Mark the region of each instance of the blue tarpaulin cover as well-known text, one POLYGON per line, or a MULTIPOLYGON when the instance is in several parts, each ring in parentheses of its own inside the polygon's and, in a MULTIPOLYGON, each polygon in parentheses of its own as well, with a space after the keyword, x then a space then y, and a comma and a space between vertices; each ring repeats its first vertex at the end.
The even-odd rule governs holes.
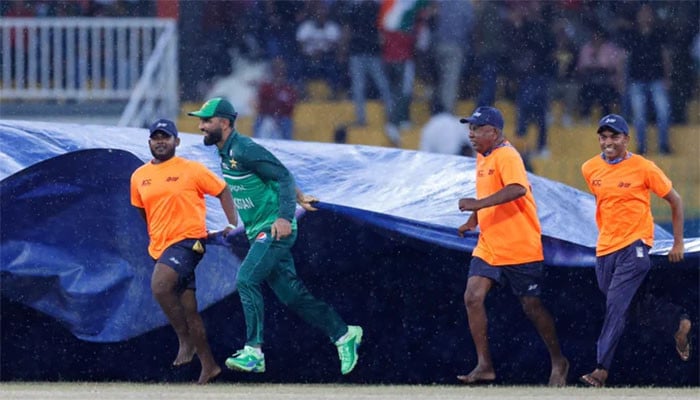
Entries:
MULTIPOLYGON (((96 342, 124 341, 166 324, 165 318, 151 297, 149 281, 153 263, 146 251, 148 240, 145 225, 129 202, 129 178, 134 169, 151 158, 146 129, 0 120, 0 169, 2 208, 1 251, 2 295, 56 318, 79 339, 96 342)), ((458 211, 457 200, 463 197, 475 197, 475 159, 377 147, 300 142, 259 140, 291 169, 301 189, 320 198, 319 208, 357 222, 357 226, 372 226, 386 232, 460 252, 469 253, 476 243, 476 233, 460 239, 455 230, 469 215, 458 211)), ((593 196, 573 188, 535 175, 530 177, 543 229, 546 264, 559 267, 592 267, 596 237, 593 196)), ((221 246, 211 246, 197 271, 199 307, 206 308, 232 293, 240 258, 221 246)), ((220 171, 215 148, 203 146, 201 135, 181 134, 180 156, 199 160, 215 171, 220 171)), ((225 227, 225 219, 216 199, 209 198, 207 224, 212 230, 225 227)), ((657 226, 654 254, 664 255, 670 247, 672 235, 657 226)), ((696 257, 700 251, 700 238, 687 239, 687 257, 696 257)), ((239 227, 241 247, 246 242, 239 227)), ((329 234, 342 227, 328 227, 329 234)))

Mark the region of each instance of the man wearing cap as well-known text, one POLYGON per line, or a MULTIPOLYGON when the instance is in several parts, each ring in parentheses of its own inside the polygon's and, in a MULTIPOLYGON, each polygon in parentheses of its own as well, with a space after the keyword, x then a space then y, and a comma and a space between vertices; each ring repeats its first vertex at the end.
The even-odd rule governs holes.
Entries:
MULTIPOLYGON (((627 122, 620 115, 610 114, 600 120, 597 132, 601 153, 586 161, 582 166, 582 174, 590 190, 596 197, 596 221, 599 231, 596 249, 596 276, 599 287, 606 299, 606 312, 603 325, 597 344, 597 368, 592 372, 582 376, 579 380, 588 385, 598 387, 605 385, 616 347, 623 332, 630 306, 650 268, 649 250, 653 244, 654 225, 650 203, 650 191, 666 200, 671 206, 674 241, 668 256, 670 262, 680 262, 684 255, 683 232, 683 208, 681 196, 672 188, 672 183, 658 166, 641 156, 628 151, 629 129, 627 122)), ((674 335, 678 356, 685 361, 690 357, 690 345, 687 337, 691 326, 690 320, 676 306, 669 312, 664 312, 662 317, 672 321, 655 324, 659 327, 675 325, 678 329, 674 335)))
POLYGON ((548 349, 552 366, 549 382, 549 386, 565 386, 569 367, 568 361, 562 354, 552 317, 539 298, 544 278, 544 259, 541 238, 541 230, 534 199, 523 161, 516 149, 503 136, 504 121, 500 111, 492 107, 478 107, 470 117, 462 118, 460 122, 469 125, 469 138, 477 154, 476 175, 476 198, 463 198, 459 200, 459 210, 472 212, 467 221, 458 228, 459 237, 480 227, 478 242, 473 252, 464 297, 470 330, 477 354, 477 365, 468 375, 459 375, 457 379, 467 384, 490 382, 496 378, 488 343, 487 318, 484 302, 486 296, 495 283, 501 285, 509 284, 513 293, 518 297, 525 313, 532 322, 548 349))
POLYGON ((150 239, 148 253, 156 261, 151 281, 152 292, 175 331, 179 342, 179 351, 172 365, 179 366, 190 362, 196 353, 202 365, 198 383, 205 384, 220 374, 221 369, 214 359, 206 337, 205 327, 198 312, 195 291, 195 269, 206 250, 204 240, 207 236, 205 194, 218 197, 229 223, 223 234, 228 234, 237 224, 237 215, 232 197, 225 182, 200 163, 175 156, 175 150, 180 142, 175 124, 171 120, 161 119, 154 122, 150 128, 149 148, 154 158, 134 171, 131 178, 131 203, 139 212, 146 222, 150 239))
POLYGON ((200 119, 199 128, 204 134, 204 144, 217 146, 224 178, 229 184, 250 244, 249 252, 241 264, 237 277, 237 289, 240 295, 246 324, 246 341, 244 347, 226 360, 226 367, 235 370, 260 373, 265 371, 265 360, 262 350, 263 338, 264 307, 261 284, 266 282, 282 302, 292 309, 308 323, 323 331, 337 347, 341 365, 341 374, 347 374, 353 370, 358 360, 357 349, 361 342, 363 332, 361 327, 347 325, 334 309, 311 294, 297 275, 291 250, 297 236, 297 222, 295 216, 296 202, 309 211, 315 210, 311 203, 319 201, 312 196, 305 195, 297 188, 292 174, 273 154, 250 138, 236 131, 234 123, 237 115, 230 102, 222 98, 214 98, 207 101, 199 111, 187 113, 200 119))

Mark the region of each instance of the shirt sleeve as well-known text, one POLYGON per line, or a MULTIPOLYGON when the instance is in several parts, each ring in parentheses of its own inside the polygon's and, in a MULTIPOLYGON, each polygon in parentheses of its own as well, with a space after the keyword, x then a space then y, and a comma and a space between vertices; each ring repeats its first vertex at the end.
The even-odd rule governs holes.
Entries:
POLYGON ((649 163, 647 170, 646 179, 646 183, 649 188, 653 192, 658 196, 662 198, 666 196, 670 192, 672 188, 672 182, 658 166, 652 161, 648 161, 649 163))
POLYGON ((582 165, 581 170, 582 175, 590 192, 594 194, 595 194, 593 187, 590 180, 590 161, 587 161, 582 165))
POLYGON ((529 190, 530 186, 522 159, 514 149, 506 148, 508 151, 504 157, 500 158, 498 166, 502 181, 504 187, 511 184, 518 184, 529 190))
POLYGON ((132 174, 130 182, 130 200, 132 205, 139 208, 144 208, 143 202, 140 195, 138 191, 137 178, 136 174, 132 174))
POLYGON ((199 191, 212 196, 218 196, 226 186, 226 182, 200 162, 191 161, 189 167, 193 169, 195 176, 195 180, 199 191))
POLYGON ((279 217, 292 221, 296 208, 296 184, 293 176, 285 166, 270 152, 265 148, 253 142, 246 150, 245 154, 244 165, 255 173, 264 181, 274 181, 278 182, 279 188, 279 217))

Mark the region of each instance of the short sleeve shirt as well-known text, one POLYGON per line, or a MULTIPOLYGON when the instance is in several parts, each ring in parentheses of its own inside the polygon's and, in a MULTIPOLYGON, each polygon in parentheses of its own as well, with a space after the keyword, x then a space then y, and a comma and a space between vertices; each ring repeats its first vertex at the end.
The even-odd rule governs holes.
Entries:
POLYGON ((526 189, 525 195, 513 201, 481 209, 477 211, 480 234, 473 256, 481 258, 489 264, 495 266, 513 265, 540 261, 544 260, 541 238, 541 228, 532 191, 522 159, 516 149, 509 144, 505 146, 497 148, 487 155, 477 154, 476 177, 476 192, 479 199, 492 195, 510 184, 518 184, 526 189))
POLYGON ((582 174, 590 190, 596 196, 596 221, 599 231, 596 252, 597 256, 607 255, 639 240, 652 247, 654 226, 650 202, 650 191, 662 198, 672 190, 672 182, 655 163, 641 156, 633 154, 631 157, 616 164, 609 164, 599 155, 588 160, 582 166, 582 174))
POLYGON ((218 196, 226 186, 225 182, 201 163, 176 157, 156 165, 150 162, 138 168, 131 176, 131 204, 145 210, 150 240, 148 252, 156 260, 168 246, 185 239, 198 239, 206 237, 206 211, 205 194, 218 196))

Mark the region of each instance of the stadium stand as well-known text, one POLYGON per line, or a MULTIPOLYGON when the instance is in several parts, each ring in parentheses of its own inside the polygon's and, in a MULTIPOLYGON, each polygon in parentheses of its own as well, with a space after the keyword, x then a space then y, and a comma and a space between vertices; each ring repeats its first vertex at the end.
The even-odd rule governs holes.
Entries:
MULTIPOLYGON (((693 101, 688 108, 688 124, 673 126, 671 132, 671 143, 674 153, 670 155, 656 155, 655 142, 655 128, 649 131, 650 158, 670 174, 676 186, 685 199, 686 219, 700 219, 700 101, 693 101)), ((594 136, 595 125, 580 123, 568 128, 555 124, 551 126, 550 139, 551 156, 547 158, 533 158, 528 160, 534 173, 550 179, 565 183, 581 190, 588 191, 580 173, 580 164, 598 151, 598 146, 594 136)), ((352 101, 324 101, 312 96, 311 100, 298 104, 295 113, 295 138, 302 141, 333 142, 335 129, 353 120, 353 110, 352 101)), ((346 143, 379 146, 391 146, 383 132, 384 118, 381 103, 375 100, 367 103, 368 125, 363 127, 348 126, 346 143)), ((430 116, 427 102, 414 101, 412 106, 413 126, 402 135, 404 149, 417 149, 420 137, 420 129, 430 116)), ((514 105, 507 101, 497 101, 496 106, 503 110, 506 122, 506 135, 521 151, 526 147, 533 148, 536 138, 535 128, 531 127, 522 141, 514 135, 516 111, 514 105)), ((186 111, 199 108, 199 103, 184 103, 177 125, 185 132, 198 133, 197 120, 187 116, 186 111)), ((652 203, 656 217, 661 222, 670 222, 670 211, 662 202, 654 199, 652 203)), ((251 135, 254 116, 240 116, 236 127, 242 134, 251 135)), ((472 101, 460 101, 456 108, 457 115, 468 115, 475 108, 472 101)), ((552 114, 560 113, 560 105, 553 104, 552 114)))

